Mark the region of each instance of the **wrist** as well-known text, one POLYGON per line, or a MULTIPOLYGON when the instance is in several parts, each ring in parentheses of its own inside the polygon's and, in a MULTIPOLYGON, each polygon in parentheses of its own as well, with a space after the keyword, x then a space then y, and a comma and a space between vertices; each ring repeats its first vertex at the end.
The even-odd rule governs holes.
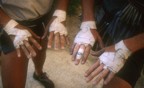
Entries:
POLYGON ((120 53, 122 56, 123 54, 125 58, 123 59, 126 59, 130 56, 132 52, 128 49, 123 40, 121 41, 116 44, 115 43, 115 48, 116 52, 118 51, 122 51, 120 53))
POLYGON ((0 26, 3 27, 9 22, 11 18, 0 8, 0 26))
POLYGON ((12 19, 8 21, 5 25, 3 29, 9 34, 9 33, 11 30, 13 28, 19 24, 14 20, 13 21, 12 19))
POLYGON ((94 16, 89 16, 87 13, 87 15, 82 17, 82 21, 95 21, 95 20, 94 16))
POLYGON ((143 42, 144 37, 144 33, 137 35, 133 37, 129 38, 125 40, 124 41, 125 45, 129 48, 129 50, 133 53, 139 50, 144 48, 144 40, 143 42))
POLYGON ((0 25, 2 28, 6 26, 6 24, 12 19, 7 18, 3 18, 2 20, 0 17, 0 25))
POLYGON ((66 19, 66 11, 62 10, 55 10, 54 14, 52 15, 58 18, 62 21, 65 21, 66 19))
POLYGON ((81 27, 79 28, 83 29, 87 28, 86 27, 90 29, 97 29, 96 24, 96 22, 94 21, 84 21, 81 23, 81 27))

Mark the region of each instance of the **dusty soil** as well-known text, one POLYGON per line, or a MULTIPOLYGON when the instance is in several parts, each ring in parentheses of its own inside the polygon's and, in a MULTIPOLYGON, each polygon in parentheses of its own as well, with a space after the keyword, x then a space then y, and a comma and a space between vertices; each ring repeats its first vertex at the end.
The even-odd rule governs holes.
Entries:
MULTIPOLYGON (((94 88, 92 84, 90 83, 86 83, 85 80, 84 73, 92 64, 93 60, 91 56, 89 56, 89 59, 85 65, 81 65, 75 66, 71 60, 71 55, 69 55, 69 47, 68 47, 64 50, 58 50, 56 51, 51 49, 47 50, 47 57, 44 66, 44 71, 47 72, 48 76, 53 80, 55 84, 55 88, 94 88)), ((67 20, 67 22, 70 40, 71 40, 71 45, 73 40, 73 39, 79 29, 79 25, 80 21, 78 18, 79 17, 72 16, 74 17, 69 17, 67 20)), ((27 77, 26 88, 44 88, 43 86, 33 79, 32 75, 34 71, 34 67, 32 61, 30 60, 29 62, 28 73, 27 77)), ((141 80, 139 80, 136 88, 140 88, 144 87, 144 76, 139 79, 141 80)), ((0 88, 2 88, 1 79, 0 81, 0 88)), ((99 88, 100 88, 100 86, 96 87, 99 88)))

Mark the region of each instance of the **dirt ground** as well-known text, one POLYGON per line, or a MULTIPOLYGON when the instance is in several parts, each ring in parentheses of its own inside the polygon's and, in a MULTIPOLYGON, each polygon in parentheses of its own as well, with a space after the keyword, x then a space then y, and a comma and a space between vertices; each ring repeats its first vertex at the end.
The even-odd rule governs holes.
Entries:
MULTIPOLYGON (((81 65, 75 66, 73 62, 71 60, 71 55, 69 55, 69 49, 68 47, 64 50, 58 50, 56 51, 51 49, 47 50, 47 57, 44 66, 44 71, 48 73, 49 78, 53 80, 55 84, 55 88, 96 88, 96 87, 92 87, 94 86, 90 83, 86 83, 85 80, 84 73, 92 64, 93 60, 91 56, 89 56, 89 59, 85 65, 81 65)), ((78 17, 69 17, 67 20, 67 25, 71 25, 67 27, 69 32, 69 36, 72 44, 73 39, 76 34, 78 30, 80 21, 79 22, 78 17)), ((26 86, 26 88, 44 88, 43 86, 36 81, 34 80, 32 76, 34 71, 34 67, 32 62, 31 60, 29 61, 28 72, 26 86)), ((141 80, 139 80, 136 88, 144 88, 144 76, 139 79, 141 80)), ((0 88, 2 88, 1 79, 0 81, 0 88)), ((97 88, 101 88, 101 83, 99 86, 98 84, 97 88)))

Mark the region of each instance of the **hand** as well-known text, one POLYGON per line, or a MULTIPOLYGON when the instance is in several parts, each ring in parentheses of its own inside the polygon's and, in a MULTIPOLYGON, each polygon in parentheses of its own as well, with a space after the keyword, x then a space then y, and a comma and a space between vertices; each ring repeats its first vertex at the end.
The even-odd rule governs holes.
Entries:
MULTIPOLYGON (((104 84, 106 84, 114 77, 114 73, 108 69, 107 68, 103 63, 102 64, 100 60, 98 60, 86 71, 85 76, 87 78, 86 81, 89 82, 93 80, 93 84, 97 85, 100 81, 102 79, 104 79, 104 84), (96 78, 95 79, 95 80, 92 79, 96 78)), ((115 51, 114 46, 109 46, 111 47, 108 47, 99 51, 91 53, 91 54, 97 58, 103 53, 106 52, 114 52, 115 51)))
MULTIPOLYGON (((20 48, 22 49, 24 53, 27 57, 28 58, 30 59, 31 58, 36 56, 36 53, 34 49, 33 48, 34 45, 37 49, 41 50, 42 48, 38 42, 35 40, 40 38, 35 34, 28 28, 25 27, 21 25, 17 25, 16 27, 11 30, 16 30, 12 32, 17 32, 14 36, 13 40, 14 44, 14 45, 16 48, 17 53, 18 57, 21 57, 21 53, 20 48)), ((11 33, 10 35, 12 35, 11 33)))
POLYGON ((85 77, 87 78, 87 82, 91 81, 92 79, 96 77, 95 81, 94 79, 94 84, 98 84, 102 78, 103 80, 104 78, 104 84, 105 84, 109 83, 112 78, 114 77, 115 73, 119 72, 119 71, 124 65, 128 57, 129 57, 131 53, 132 52, 128 50, 128 49, 123 42, 124 41, 121 41, 116 44, 112 46, 105 48, 105 52, 102 50, 98 52, 97 51, 94 55, 94 53, 91 55, 100 56, 98 61, 86 71, 85 77), (103 55, 100 55, 101 54, 103 55))
POLYGON ((54 49, 57 50, 60 48, 63 49, 67 46, 65 45, 69 45, 69 41, 67 33, 67 30, 65 26, 65 21, 61 22, 59 20, 57 17, 53 17, 52 20, 53 21, 49 21, 51 22, 47 25, 46 29, 50 28, 49 29, 49 33, 50 32, 48 39, 48 46, 46 47, 51 48, 52 48, 52 44, 54 43, 54 49), (50 23, 50 27, 49 25, 50 23))
POLYGON ((80 32, 77 34, 75 38, 74 43, 71 48, 71 52, 70 50, 72 57, 72 61, 74 61, 75 65, 77 65, 81 62, 82 64, 86 64, 85 63, 87 59, 91 49, 93 46, 95 42, 99 42, 98 43, 102 48, 103 46, 103 44, 101 38, 98 33, 97 34, 95 22, 91 21, 93 22, 89 21, 91 22, 88 21, 88 22, 85 23, 85 22, 82 23, 80 32))

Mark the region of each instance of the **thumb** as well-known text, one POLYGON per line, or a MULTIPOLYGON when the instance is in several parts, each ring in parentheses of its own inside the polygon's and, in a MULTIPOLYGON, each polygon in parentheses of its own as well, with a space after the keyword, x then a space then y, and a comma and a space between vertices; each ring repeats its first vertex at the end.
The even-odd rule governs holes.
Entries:
POLYGON ((98 51, 91 51, 91 55, 96 56, 100 56, 103 52, 104 54, 105 49, 104 48, 98 51))

